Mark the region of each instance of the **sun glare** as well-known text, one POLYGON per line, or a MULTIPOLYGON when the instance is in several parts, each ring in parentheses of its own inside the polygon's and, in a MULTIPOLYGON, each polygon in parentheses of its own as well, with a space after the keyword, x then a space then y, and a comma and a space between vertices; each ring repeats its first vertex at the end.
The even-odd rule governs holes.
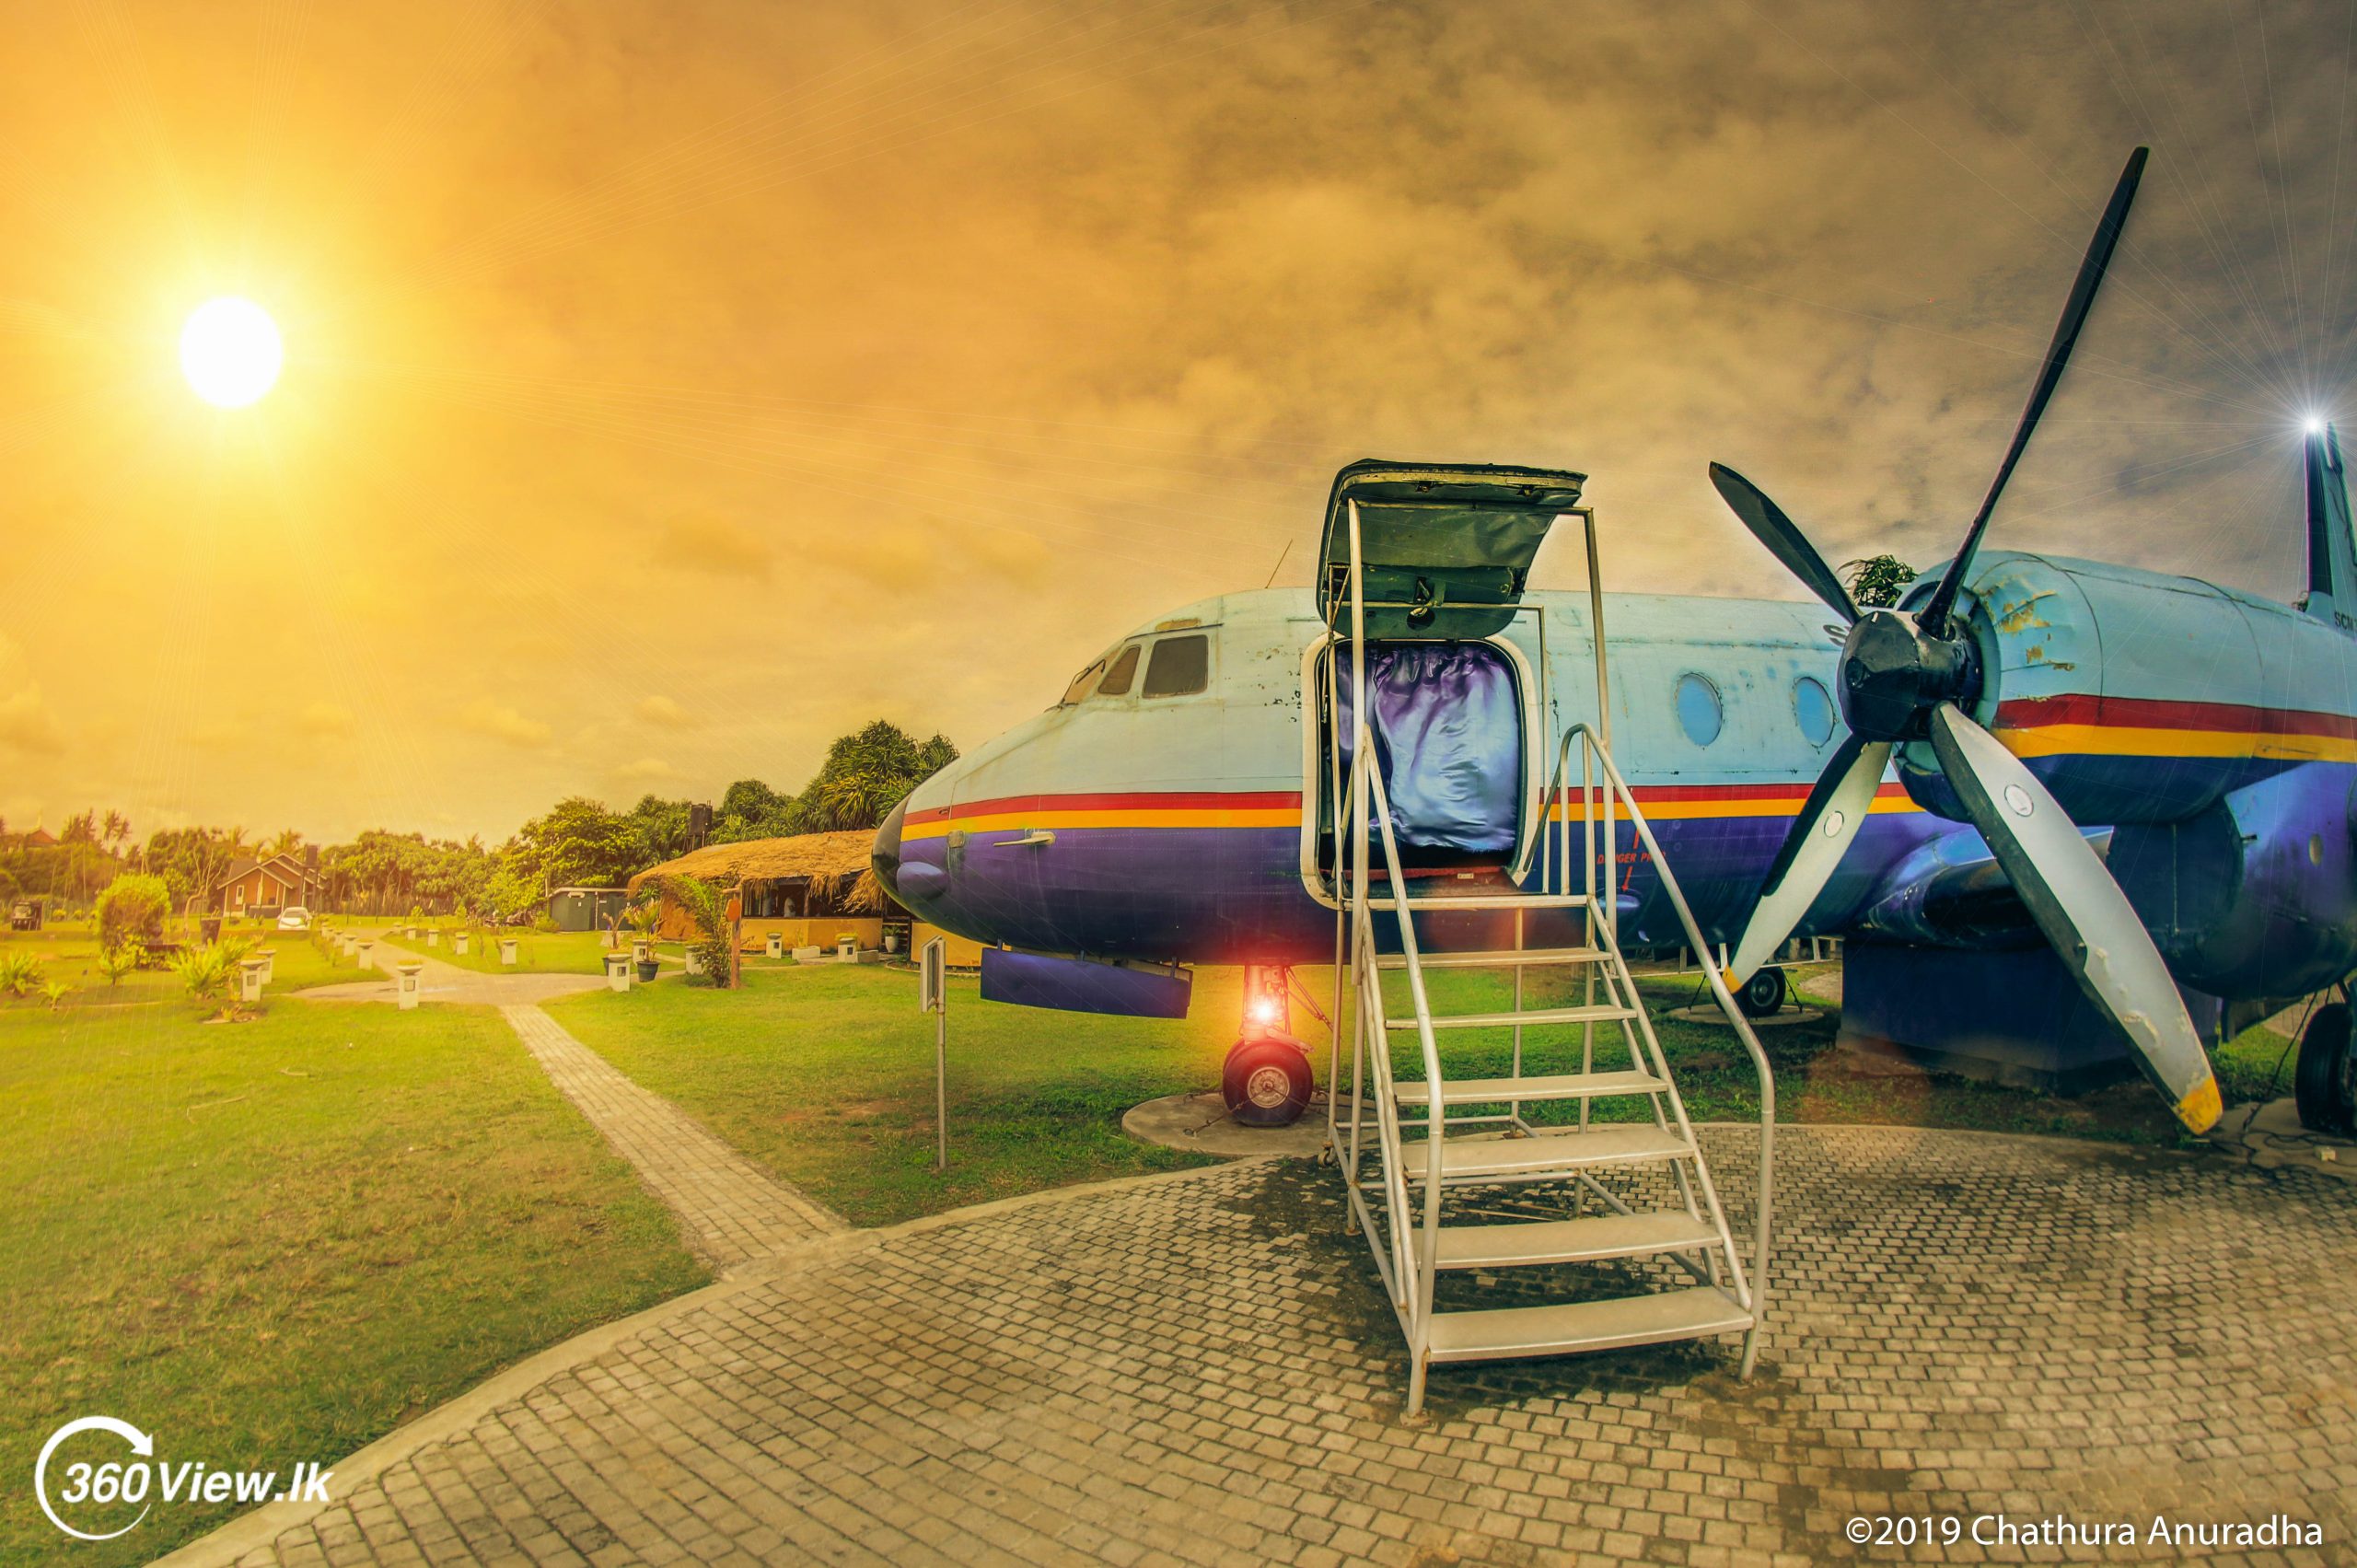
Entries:
POLYGON ((278 329, 261 307, 243 298, 226 296, 205 302, 190 314, 180 337, 180 360, 185 376, 196 394, 206 402, 224 409, 248 406, 265 395, 276 381, 283 363, 283 347, 278 329))

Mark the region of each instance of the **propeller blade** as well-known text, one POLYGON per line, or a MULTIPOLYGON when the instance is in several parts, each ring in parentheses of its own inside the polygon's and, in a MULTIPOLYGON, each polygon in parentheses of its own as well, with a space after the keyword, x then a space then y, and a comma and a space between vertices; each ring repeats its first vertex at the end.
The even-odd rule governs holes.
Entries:
POLYGON ((1753 534, 1780 561, 1848 623, 1855 623, 1860 614, 1848 591, 1789 517, 1750 482, 1732 469, 1714 462, 1710 465, 1710 479, 1723 498, 1753 534))
POLYGON ((2197 1133, 2207 1131, 2222 1113, 2220 1093, 2208 1058, 2170 976, 2150 936, 2103 862, 2044 787, 2014 755, 1952 703, 1942 703, 1929 715, 1932 743, 1945 775, 2035 921, 2086 994, 2110 1016, 2127 1036, 2148 1076, 2162 1089, 2184 1126, 2197 1133))
POLYGON ((2150 151, 2141 145, 2132 151, 2096 230, 2058 323, 2033 390, 2019 420, 2010 446, 1956 554, 1934 591, 1918 615, 1919 623, 1934 636, 1946 633, 1948 613, 1986 528, 1989 518, 2061 376, 2096 297, 2125 222, 2150 151))
POLYGON ((1855 837, 1872 804, 1892 750, 1890 742, 1870 742, 1852 733, 1836 751, 1795 818, 1762 885, 1761 894, 1737 944, 1725 976, 1730 991, 1747 981, 1789 936, 1825 886, 1855 837))

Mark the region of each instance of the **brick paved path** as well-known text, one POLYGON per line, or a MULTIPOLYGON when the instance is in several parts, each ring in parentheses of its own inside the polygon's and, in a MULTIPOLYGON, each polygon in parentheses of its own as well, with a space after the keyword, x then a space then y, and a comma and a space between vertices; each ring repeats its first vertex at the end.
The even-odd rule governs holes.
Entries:
POLYGON ((722 1272, 845 1227, 845 1222, 821 1204, 770 1176, 668 1100, 640 1086, 573 1037, 538 1006, 508 1005, 501 1012, 555 1084, 679 1218, 689 1246, 722 1272))
MULTIPOLYGON (((1280 1161, 1146 1179, 814 1242, 499 1392, 308 1518, 283 1514, 190 1554, 261 1565, 417 1562, 967 1563, 1531 1563, 1596 1558, 1730 1567, 1852 1557, 1844 1520, 1873 1511, 2235 1520, 2282 1511, 2325 1525, 2326 1550, 2235 1561, 2357 1562, 2357 1318, 2349 1302, 2357 1189, 2299 1172, 2259 1172, 2223 1159, 1894 1128, 1805 1128, 1780 1133, 1784 1221, 1762 1376, 1737 1384, 1731 1344, 1436 1371, 1430 1426, 1399 1422, 1405 1356, 1328 1169, 1280 1161)), ((1740 1215, 1747 1133, 1711 1129, 1715 1170, 1740 1215)))

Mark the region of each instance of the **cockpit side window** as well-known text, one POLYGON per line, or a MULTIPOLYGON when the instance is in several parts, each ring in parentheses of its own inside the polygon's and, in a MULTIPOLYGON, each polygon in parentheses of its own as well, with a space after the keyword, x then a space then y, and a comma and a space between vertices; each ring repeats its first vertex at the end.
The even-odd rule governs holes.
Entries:
POLYGON ((1062 707, 1078 703, 1088 696, 1106 669, 1106 661, 1100 657, 1074 678, 1058 704, 1062 707))
POLYGON ((1142 644, 1132 643, 1124 647, 1113 659, 1097 688, 1096 695, 1107 697, 1126 695, 1132 689, 1142 650, 1142 644))
POLYGON ((1208 689, 1209 637, 1202 633, 1164 638, 1155 644, 1140 694, 1146 699, 1191 695, 1208 689))

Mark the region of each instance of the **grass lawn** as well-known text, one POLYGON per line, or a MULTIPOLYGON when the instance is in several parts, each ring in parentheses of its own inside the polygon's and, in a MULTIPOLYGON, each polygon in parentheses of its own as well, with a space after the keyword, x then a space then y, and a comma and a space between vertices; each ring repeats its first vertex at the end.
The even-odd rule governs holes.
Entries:
POLYGON ((605 949, 603 933, 540 933, 526 929, 513 932, 517 941, 517 962, 513 966, 501 965, 496 939, 479 927, 473 932, 470 953, 460 956, 454 950, 452 932, 444 931, 439 947, 429 947, 422 936, 414 940, 388 932, 379 935, 378 941, 420 956, 486 973, 555 972, 601 974, 605 949))
POLYGON ((1129 1139, 1119 1123, 1130 1106, 1174 1090, 1215 1083, 1240 1004, 1237 971, 1199 973, 1193 1016, 1181 1022, 1086 1016, 980 1003, 974 980, 951 978, 948 1022, 950 1171, 935 1174, 934 1021, 917 1011, 915 975, 880 966, 814 965, 749 970, 744 989, 731 993, 671 979, 624 993, 589 993, 547 1005, 562 1024, 644 1086, 675 1099, 737 1147, 860 1225, 878 1225, 1047 1187, 1202 1164, 1202 1159, 1129 1139))
MULTIPOLYGON (((1190 1156, 1133 1143, 1119 1129, 1121 1112, 1147 1098, 1214 1085, 1238 1015, 1240 976, 1237 970, 1199 970, 1193 1015, 1182 1023, 1109 1018, 981 1004, 973 981, 953 980, 949 1025, 951 1172, 935 1176, 931 1022, 916 1011, 913 976, 878 967, 810 967, 799 971, 754 971, 737 994, 678 982, 569 997, 549 1005, 563 1025, 638 1082, 678 1101, 736 1145, 860 1224, 874 1225, 1054 1185, 1185 1166, 1190 1156)), ((1759 1030, 1776 1074, 1780 1121, 1891 1123, 2071 1135, 2167 1146, 2180 1138, 2173 1117, 2140 1078, 2074 1100, 1942 1075, 1868 1075, 1835 1047, 1838 1008, 1820 1020, 1759 1030)), ((1695 977, 1643 980, 1689 1114, 1700 1121, 1757 1118, 1757 1075, 1730 1029, 1660 1016, 1692 998, 1695 977)), ((2216 1054, 2227 1102, 2263 1097, 2285 1040, 2257 1028, 2216 1054)), ((1435 1007, 1456 1013, 1510 1006, 1510 978, 1461 970, 1429 974, 1435 1007)), ((1452 1031, 1446 1041, 1452 1069, 1466 1077, 1507 1072, 1512 1037, 1500 1031, 1452 1031)), ((1527 1071, 1575 1069, 1576 1034, 1532 1029, 1526 1034, 1527 1071)), ((1532 974, 1527 1000, 1574 1000, 1566 981, 1532 974)), ((1648 1113, 1642 1099, 1596 1101, 1597 1117, 1621 1120, 1648 1113)), ((1326 1051, 1315 1019, 1295 1017, 1322 1076, 1326 1051)), ((1411 1034, 1393 1045, 1399 1073, 1422 1075, 1411 1034)), ((1574 1117, 1574 1108, 1560 1102, 1525 1108, 1534 1121, 1574 1117)), ((1329 995, 1329 971, 1305 969, 1300 976, 1320 1000, 1329 995)), ((1599 1030, 1599 1066, 1622 1061, 1599 1030)))
MULTIPOLYGON (((167 975, 143 973, 110 990, 99 980, 54 1012, 39 1001, 0 1003, 0 1454, 13 1481, 0 1490, 0 1562, 55 1562, 66 1543, 39 1513, 28 1481, 35 1454, 56 1425, 85 1414, 111 1414, 156 1435, 158 1459, 284 1469, 299 1459, 334 1460, 535 1350, 704 1283, 667 1214, 550 1084, 495 1012, 445 1006, 417 1012, 276 999, 250 1024, 203 1024, 167 975)), ((113 1544, 71 1546, 77 1562, 142 1562, 227 1519, 238 1504, 199 1505, 165 1504, 113 1544)), ((280 985, 331 977, 316 950, 301 941, 277 944, 280 985)), ((129 1457, 111 1436, 73 1438, 51 1466, 129 1457)), ((52 967, 72 967, 72 945, 58 943, 52 967)))
MULTIPOLYGON (((28 952, 41 959, 43 976, 76 988, 64 1006, 117 1006, 180 997, 179 981, 160 966, 134 972, 111 987, 95 965, 99 950, 95 935, 87 927, 60 929, 54 926, 38 933, 0 933, 0 953, 28 952)), ((256 928, 226 932, 227 940, 273 948, 273 978, 268 995, 343 979, 325 948, 306 934, 261 930, 256 928)), ((9 1008, 43 1007, 45 1004, 36 1000, 0 1003, 0 1016, 9 1008)), ((167 935, 178 941, 183 934, 171 929, 167 935)))

